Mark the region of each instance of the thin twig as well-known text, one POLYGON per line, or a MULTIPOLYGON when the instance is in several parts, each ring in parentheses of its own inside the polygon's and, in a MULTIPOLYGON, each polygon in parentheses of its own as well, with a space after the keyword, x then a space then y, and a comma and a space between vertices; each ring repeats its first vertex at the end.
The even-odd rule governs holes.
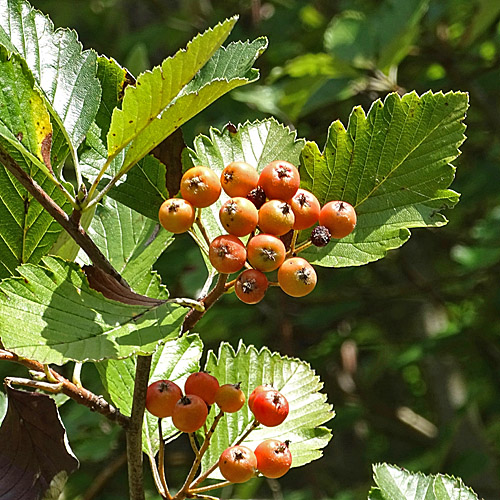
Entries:
POLYGON ((126 430, 128 471, 129 479, 129 490, 130 500, 145 500, 145 496, 143 484, 143 464, 142 441, 142 429, 145 407, 146 396, 152 356, 142 356, 137 356, 133 398, 130 422, 126 430))
POLYGON ((196 215, 195 223, 198 227, 207 245, 210 246, 211 241, 208 235, 201 219, 202 210, 200 207, 197 212, 197 217, 196 215))
POLYGON ((309 240, 307 241, 295 249, 294 253, 293 254, 295 255, 310 247, 312 244, 313 243, 309 240))
MULTIPOLYGON (((48 368, 52 376, 58 383, 62 383, 62 392, 70 398, 96 412, 101 414, 110 420, 116 422, 124 428, 128 426, 130 418, 122 413, 111 405, 103 398, 82 387, 79 387, 52 369, 48 368)), ((44 375, 44 365, 34 360, 26 358, 21 358, 17 355, 7 350, 0 349, 0 360, 11 361, 22 365, 36 372, 44 375)))
POLYGON ((196 310, 192 310, 187 313, 185 317, 182 329, 182 334, 192 329, 196 323, 200 320, 209 308, 213 306, 216 301, 225 293, 225 286, 228 275, 220 273, 217 282, 213 289, 209 292, 205 298, 199 301, 204 305, 205 309, 204 311, 196 310))
POLYGON ((158 465, 159 472, 159 476, 163 490, 160 494, 164 496, 169 500, 172 498, 169 491, 166 479, 165 470, 165 442, 163 438, 162 424, 162 420, 160 417, 158 420, 159 442, 158 465))
POLYGON ((94 264, 118 280, 119 282, 128 287, 126 283, 120 275, 113 267, 91 238, 88 235, 80 224, 71 219, 49 195, 41 188, 36 181, 29 176, 7 152, 0 144, 0 161, 19 182, 68 233, 87 255, 94 264))
POLYGON ((207 450, 210 443, 211 438, 215 430, 217 425, 224 414, 221 410, 214 420, 206 436, 197 456, 194 461, 190 471, 182 487, 179 491, 178 495, 184 495, 188 492, 190 488, 190 484, 193 480, 200 465, 203 456, 207 450))
POLYGON ((188 433, 189 441, 196 458, 198 457, 199 453, 199 451, 193 433, 188 433))
POLYGON ((89 488, 83 495, 82 500, 93 500, 97 495, 105 486, 108 480, 115 476, 115 475, 122 466, 125 465, 127 457, 126 453, 122 453, 112 461, 93 479, 89 488))
POLYGON ((235 483, 229 481, 224 481, 219 483, 207 486, 194 489, 190 489, 190 494, 198 494, 203 493, 228 486, 235 483))

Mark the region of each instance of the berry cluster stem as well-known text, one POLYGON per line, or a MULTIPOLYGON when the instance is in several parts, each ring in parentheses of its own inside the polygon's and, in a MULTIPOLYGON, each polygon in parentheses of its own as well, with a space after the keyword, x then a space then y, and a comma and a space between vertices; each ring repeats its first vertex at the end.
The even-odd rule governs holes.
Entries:
POLYGON ((202 458, 209 446, 211 438, 219 422, 224 414, 221 410, 215 418, 211 426, 206 435, 202 445, 198 453, 197 454, 190 471, 182 487, 174 498, 175 499, 180 499, 185 498, 186 495, 191 493, 191 484, 201 464, 202 458))

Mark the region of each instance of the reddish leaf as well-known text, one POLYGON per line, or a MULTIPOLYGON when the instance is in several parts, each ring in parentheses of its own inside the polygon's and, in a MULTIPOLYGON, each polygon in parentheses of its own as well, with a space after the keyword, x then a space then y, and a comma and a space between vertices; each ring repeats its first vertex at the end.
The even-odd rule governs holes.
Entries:
POLYGON ((0 500, 36 500, 41 499, 49 488, 51 482, 56 475, 64 470, 68 475, 78 467, 78 461, 71 451, 67 442, 65 430, 62 424, 54 401, 48 396, 38 393, 17 390, 7 386, 8 404, 8 410, 0 428, 0 500))

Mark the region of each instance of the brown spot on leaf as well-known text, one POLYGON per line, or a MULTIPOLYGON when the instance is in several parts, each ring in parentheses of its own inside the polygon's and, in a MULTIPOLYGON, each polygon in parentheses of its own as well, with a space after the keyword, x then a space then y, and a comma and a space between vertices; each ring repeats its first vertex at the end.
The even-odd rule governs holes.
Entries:
POLYGON ((21 142, 23 139, 23 134, 22 132, 18 132, 16 135, 16 138, 21 142))
POLYGON ((53 173, 50 155, 51 157, 52 136, 52 132, 49 132, 42 141, 41 146, 41 152, 43 160, 45 164, 51 173, 53 173))

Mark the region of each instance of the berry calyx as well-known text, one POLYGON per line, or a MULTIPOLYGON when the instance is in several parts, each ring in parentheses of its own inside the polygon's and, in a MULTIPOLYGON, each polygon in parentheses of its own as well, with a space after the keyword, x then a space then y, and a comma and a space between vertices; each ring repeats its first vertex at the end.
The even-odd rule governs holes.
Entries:
POLYGON ((262 300, 268 288, 268 279, 262 272, 256 269, 249 269, 242 272, 238 277, 235 284, 235 292, 238 298, 243 302, 249 304, 256 304, 262 300))
POLYGON ((164 201, 160 207, 158 215, 160 224, 167 230, 175 234, 184 233, 190 229, 195 219, 195 209, 191 203, 181 198, 173 198, 164 201))
POLYGON ((225 384, 220 387, 217 392, 215 397, 215 401, 218 406, 220 410, 226 413, 234 413, 240 410, 243 406, 245 402, 245 396, 242 390, 241 391, 240 383, 235 384, 225 384))
POLYGON ((153 415, 159 418, 164 418, 172 416, 175 405, 182 396, 182 392, 179 386, 173 382, 168 380, 159 380, 149 385, 147 390, 146 399, 146 409, 153 415))
POLYGON ((245 197, 257 186, 259 175, 255 168, 246 162, 240 161, 235 161, 227 165, 223 170, 221 174, 220 181, 223 189, 228 196, 233 197, 245 197))
POLYGON ((234 483, 242 483, 247 481, 255 475, 257 467, 257 460, 253 451, 249 448, 245 446, 237 445, 228 448, 222 452, 218 462, 219 469, 223 477, 227 480, 234 483))
POLYGON ((265 193, 263 188, 259 186, 257 186, 257 187, 251 190, 246 197, 250 201, 255 205, 257 209, 260 209, 262 205, 266 202, 266 193, 265 193))
POLYGON ((214 203, 219 197, 222 190, 219 177, 214 171, 207 167, 203 166, 197 166, 191 168, 185 172, 181 180, 180 186, 180 190, 182 198, 190 202, 193 206, 202 208, 207 207, 214 203))
POLYGON ((296 167, 292 164, 286 161, 281 160, 277 160, 266 165, 260 174, 258 183, 264 190, 268 198, 275 199, 288 200, 292 198, 298 189, 300 184, 300 176, 296 167))
POLYGON ((253 203, 249 200, 243 197, 236 197, 228 200, 221 206, 219 213, 219 218, 223 226, 229 234, 242 237, 251 233, 256 228, 259 217, 259 212, 253 203))
POLYGON ((289 405, 287 400, 283 394, 276 390, 271 390, 269 391, 263 391, 255 397, 252 407, 252 412, 258 422, 267 427, 273 427, 281 424, 286 418, 289 412, 289 405))
POLYGON ((186 395, 178 400, 174 407, 172 415, 172 423, 179 431, 191 433, 194 432, 202 427, 207 419, 208 411, 207 406, 204 400, 198 396, 194 395, 186 395))
POLYGON ((332 201, 325 204, 320 211, 319 224, 327 227, 330 232, 332 237, 338 239, 342 238, 350 234, 355 228, 357 221, 357 216, 354 207, 345 201, 332 201))
POLYGON ((247 252, 244 245, 236 236, 230 235, 222 235, 215 238, 209 245, 209 259, 214 268, 221 273, 230 274, 238 271, 244 266, 247 256, 247 252))
POLYGON ((275 236, 268 234, 261 233, 250 239, 247 244, 247 254, 248 260, 253 267, 263 272, 269 272, 279 268, 284 261, 286 253, 285 246, 281 240, 275 236))
POLYGON ((312 231, 310 237, 312 244, 318 247, 324 247, 330 242, 331 238, 331 234, 326 226, 316 226, 312 231))
POLYGON ((186 395, 195 395, 201 397, 207 405, 212 405, 215 401, 215 395, 219 387, 219 383, 216 377, 206 372, 196 372, 191 374, 190 374, 186 380, 184 388, 186 395))
POLYGON ((316 285, 317 279, 317 275, 312 265, 306 260, 300 257, 294 257, 284 261, 278 271, 278 282, 280 287, 284 292, 293 297, 302 297, 307 295, 312 292, 316 285))
POLYGON ((287 441, 283 442, 276 439, 266 439, 257 446, 254 452, 257 459, 257 467, 259 472, 264 476, 268 478, 279 478, 286 474, 290 468, 292 463, 292 456, 289 447, 289 442, 287 441))

